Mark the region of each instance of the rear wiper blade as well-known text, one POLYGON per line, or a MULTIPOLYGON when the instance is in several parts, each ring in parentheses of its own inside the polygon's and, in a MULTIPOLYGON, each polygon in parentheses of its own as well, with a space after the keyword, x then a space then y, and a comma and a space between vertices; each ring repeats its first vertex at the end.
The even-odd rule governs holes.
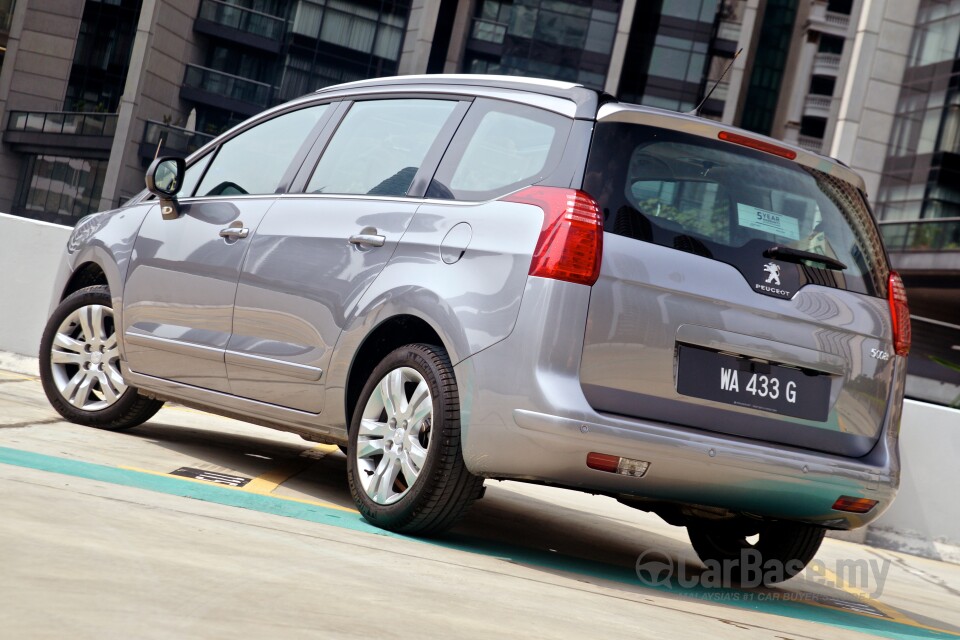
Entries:
POLYGON ((832 270, 843 270, 847 269, 847 265, 840 261, 834 258, 820 254, 782 246, 773 246, 764 251, 764 257, 775 259, 780 259, 788 262, 799 263, 804 261, 817 262, 832 270))

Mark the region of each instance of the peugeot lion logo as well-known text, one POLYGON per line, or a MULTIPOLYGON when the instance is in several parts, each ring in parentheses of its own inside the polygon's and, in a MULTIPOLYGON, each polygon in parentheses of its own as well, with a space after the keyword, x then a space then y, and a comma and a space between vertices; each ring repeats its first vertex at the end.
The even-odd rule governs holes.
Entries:
POLYGON ((777 286, 781 286, 780 275, 780 267, 773 263, 764 264, 764 270, 769 274, 764 284, 772 284, 777 286))

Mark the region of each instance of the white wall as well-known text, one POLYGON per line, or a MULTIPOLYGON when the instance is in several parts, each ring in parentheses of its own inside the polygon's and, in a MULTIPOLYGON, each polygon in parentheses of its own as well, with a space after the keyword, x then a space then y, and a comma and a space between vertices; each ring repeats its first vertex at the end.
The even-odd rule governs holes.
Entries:
POLYGON ((960 564, 960 500, 958 496, 957 462, 960 458, 960 411, 939 406, 909 400, 905 402, 901 428, 900 444, 903 469, 899 494, 891 507, 868 529, 866 543, 960 564))
POLYGON ((72 230, 68 227, 0 214, 0 350, 28 356, 37 356, 40 338, 47 319, 54 281, 67 240, 72 230))

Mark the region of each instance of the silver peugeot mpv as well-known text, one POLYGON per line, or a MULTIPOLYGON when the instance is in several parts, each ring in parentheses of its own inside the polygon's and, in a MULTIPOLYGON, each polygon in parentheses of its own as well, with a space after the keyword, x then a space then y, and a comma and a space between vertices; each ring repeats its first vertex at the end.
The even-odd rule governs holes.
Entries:
POLYGON ((118 209, 85 217, 69 239, 40 353, 43 386, 54 408, 69 421, 113 430, 144 423, 168 400, 344 447, 351 492, 362 515, 378 526, 405 533, 434 534, 449 528, 482 493, 484 478, 530 481, 611 496, 685 527, 703 560, 734 561, 746 550, 787 568, 766 581, 786 580, 814 557, 826 530, 858 528, 876 518, 893 500, 899 481, 898 433, 910 329, 905 292, 884 251, 858 175, 837 161, 698 117, 632 105, 572 83, 473 75, 384 78, 331 87, 262 113, 184 159, 159 157, 146 172, 147 190, 118 209))

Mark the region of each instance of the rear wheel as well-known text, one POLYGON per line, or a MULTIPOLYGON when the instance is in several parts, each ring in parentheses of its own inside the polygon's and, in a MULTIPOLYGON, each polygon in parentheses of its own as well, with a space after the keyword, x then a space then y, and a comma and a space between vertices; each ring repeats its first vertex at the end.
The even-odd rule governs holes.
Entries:
POLYGON ((127 385, 120 372, 118 339, 109 290, 106 286, 98 285, 79 290, 66 298, 57 308, 48 321, 41 340, 39 364, 42 384, 48 399, 56 411, 70 422, 112 430, 120 430, 138 425, 150 418, 161 408, 163 402, 149 399, 138 394, 136 389, 127 385))
POLYGON ((814 525, 784 521, 760 521, 704 522, 687 525, 689 538, 697 554, 706 565, 716 564, 732 582, 752 586, 782 582, 798 574, 815 556, 825 535, 825 529, 814 525))
POLYGON ((469 473, 464 462, 460 445, 459 399, 453 368, 445 351, 440 347, 413 343, 393 351, 377 366, 360 395, 351 425, 348 452, 348 476, 351 493, 362 515, 376 526, 399 532, 426 535, 439 533, 451 527, 481 493, 484 480, 469 473))

